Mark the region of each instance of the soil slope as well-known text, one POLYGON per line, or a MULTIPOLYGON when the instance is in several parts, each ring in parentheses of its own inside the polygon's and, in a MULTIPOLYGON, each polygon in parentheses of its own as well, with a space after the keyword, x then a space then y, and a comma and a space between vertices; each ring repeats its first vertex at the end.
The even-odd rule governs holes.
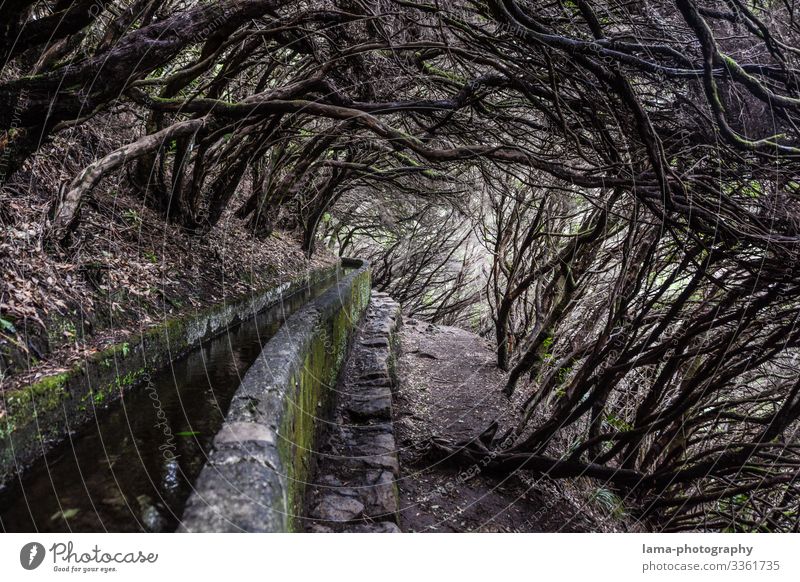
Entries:
POLYGON ((43 185, 18 183, 0 189, 0 335, 0 393, 69 368, 76 361, 168 319, 194 313, 210 305, 229 300, 285 282, 310 269, 332 263, 336 259, 322 247, 308 261, 292 233, 275 231, 269 238, 253 237, 245 223, 228 212, 216 227, 201 236, 183 231, 180 227, 167 223, 138 197, 112 188, 97 189, 84 209, 80 228, 69 249, 53 248, 47 244, 44 218, 49 204, 48 189, 43 185))

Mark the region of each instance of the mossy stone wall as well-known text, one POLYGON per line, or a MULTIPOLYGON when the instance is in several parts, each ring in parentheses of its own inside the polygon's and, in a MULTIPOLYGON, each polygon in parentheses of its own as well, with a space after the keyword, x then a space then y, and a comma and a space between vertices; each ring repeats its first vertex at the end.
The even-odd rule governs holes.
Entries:
POLYGON ((289 318, 278 333, 266 344, 256 363, 249 369, 234 397, 224 425, 215 439, 214 449, 198 479, 182 519, 182 531, 212 532, 231 531, 279 532, 296 530, 317 437, 321 422, 325 421, 340 372, 347 357, 350 341, 362 318, 370 299, 370 272, 367 262, 344 260, 345 266, 359 266, 327 291, 289 318))

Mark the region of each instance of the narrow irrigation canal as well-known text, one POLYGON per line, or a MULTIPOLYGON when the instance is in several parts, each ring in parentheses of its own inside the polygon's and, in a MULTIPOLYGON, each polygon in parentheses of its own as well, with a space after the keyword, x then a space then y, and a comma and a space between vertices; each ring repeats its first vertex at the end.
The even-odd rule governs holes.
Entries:
POLYGON ((345 269, 328 279, 286 298, 282 302, 207 342, 161 371, 98 414, 95 420, 38 461, 0 494, 0 529, 7 532, 96 532, 175 531, 194 482, 205 462, 207 453, 243 375, 256 359, 263 346, 277 331, 288 316, 325 291, 345 273, 345 269))

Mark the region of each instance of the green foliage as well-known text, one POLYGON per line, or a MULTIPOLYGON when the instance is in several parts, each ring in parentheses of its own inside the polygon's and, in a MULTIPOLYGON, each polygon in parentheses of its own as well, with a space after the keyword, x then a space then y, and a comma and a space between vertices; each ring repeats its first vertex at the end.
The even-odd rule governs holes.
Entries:
POLYGON ((50 521, 56 521, 60 519, 68 520, 77 516, 80 510, 75 508, 70 508, 59 511, 55 513, 50 517, 50 521))
POLYGON ((0 331, 6 331, 12 333, 16 333, 16 329, 12 322, 2 318, 0 318, 0 331))
POLYGON ((122 212, 121 216, 125 222, 133 226, 140 226, 142 223, 142 218, 140 214, 134 209, 127 209, 122 212))
POLYGON ((621 418, 613 414, 609 413, 605 416, 604 420, 607 424, 615 429, 620 432, 626 432, 632 429, 631 425, 621 418))
POLYGON ((547 336, 542 342, 539 352, 542 361, 548 362, 554 358, 554 354, 551 350, 555 340, 553 336, 547 336))
POLYGON ((117 378, 116 383, 117 387, 124 387, 133 385, 143 374, 145 372, 142 370, 138 370, 129 372, 122 376, 117 378))
POLYGON ((622 501, 619 496, 612 491, 603 487, 599 487, 592 495, 591 500, 606 513, 612 517, 620 519, 626 516, 627 512, 622 501))

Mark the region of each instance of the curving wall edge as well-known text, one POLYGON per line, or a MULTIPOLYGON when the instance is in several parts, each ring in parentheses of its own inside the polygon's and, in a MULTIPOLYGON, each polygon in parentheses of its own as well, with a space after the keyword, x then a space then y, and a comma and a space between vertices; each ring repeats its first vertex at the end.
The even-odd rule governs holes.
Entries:
POLYGON ((366 310, 370 297, 370 270, 367 261, 343 259, 343 266, 354 268, 328 290, 290 317, 274 337, 267 343, 256 361, 247 372, 235 394, 223 426, 215 438, 213 449, 189 499, 183 515, 180 532, 285 532, 294 530, 302 502, 320 418, 325 418, 338 377, 347 354, 351 337, 366 310))

